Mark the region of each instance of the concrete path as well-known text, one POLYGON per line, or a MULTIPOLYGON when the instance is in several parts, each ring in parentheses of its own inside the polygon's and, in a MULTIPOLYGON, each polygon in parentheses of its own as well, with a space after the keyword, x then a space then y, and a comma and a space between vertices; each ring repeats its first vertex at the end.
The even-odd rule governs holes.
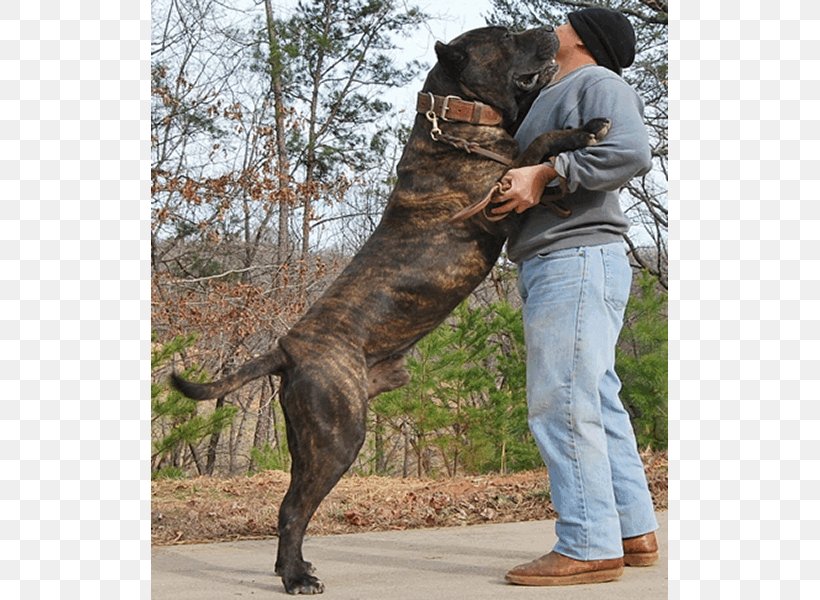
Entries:
MULTIPOLYGON (((619 581, 604 584, 543 588, 514 587, 504 581, 504 573, 513 566, 533 559, 548 551, 555 544, 554 521, 546 521, 394 532, 382 532, 307 538, 304 547, 305 558, 313 562, 326 587, 322 600, 515 600, 524 599, 597 600, 661 600, 667 598, 668 567, 667 512, 657 514, 659 523, 660 559, 655 566, 644 568, 627 568, 619 581)), ((277 540, 264 540, 153 548, 152 553, 152 600, 223 600, 235 598, 286 598, 280 579, 272 574, 277 540)))

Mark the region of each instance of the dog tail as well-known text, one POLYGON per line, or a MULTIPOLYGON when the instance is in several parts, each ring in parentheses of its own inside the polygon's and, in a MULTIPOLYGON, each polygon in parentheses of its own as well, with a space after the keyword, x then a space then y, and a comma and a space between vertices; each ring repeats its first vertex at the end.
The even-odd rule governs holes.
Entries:
POLYGON ((174 388, 189 398, 196 400, 204 400, 222 397, 251 381, 266 375, 280 373, 286 365, 286 358, 284 352, 277 346, 275 350, 260 356, 247 362, 234 373, 211 383, 197 383, 188 381, 173 371, 170 377, 171 383, 174 388))

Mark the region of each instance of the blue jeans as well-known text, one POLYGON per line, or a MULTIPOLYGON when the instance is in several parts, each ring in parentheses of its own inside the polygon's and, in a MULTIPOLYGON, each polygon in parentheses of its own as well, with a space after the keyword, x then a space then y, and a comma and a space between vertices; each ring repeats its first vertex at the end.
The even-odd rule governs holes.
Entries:
POLYGON ((554 551, 578 560, 595 560, 622 557, 622 538, 637 536, 658 529, 653 506, 629 416, 619 399, 620 381, 614 370, 615 347, 623 322, 632 274, 622 243, 561 250, 527 259, 520 265, 519 288, 522 297, 527 355, 527 391, 530 428, 549 472, 552 502, 559 515, 556 524, 557 543, 554 551))

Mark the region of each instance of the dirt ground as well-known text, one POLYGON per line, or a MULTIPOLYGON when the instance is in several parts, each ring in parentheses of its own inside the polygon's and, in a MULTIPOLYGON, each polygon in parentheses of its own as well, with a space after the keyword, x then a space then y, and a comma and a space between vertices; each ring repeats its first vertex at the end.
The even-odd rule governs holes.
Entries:
MULTIPOLYGON (((545 469, 508 475, 469 476, 435 480, 429 479, 345 476, 318 509, 308 528, 308 535, 326 535, 369 531, 396 530, 535 520, 554 518, 555 513, 549 499, 549 485, 545 469)), ((275 536, 278 506, 288 485, 289 474, 279 471, 269 471, 252 476, 222 479, 204 477, 185 480, 164 480, 152 482, 152 544, 162 545, 255 539, 275 536)), ((666 452, 646 452, 642 455, 656 510, 666 510, 668 501, 668 461, 666 452)))

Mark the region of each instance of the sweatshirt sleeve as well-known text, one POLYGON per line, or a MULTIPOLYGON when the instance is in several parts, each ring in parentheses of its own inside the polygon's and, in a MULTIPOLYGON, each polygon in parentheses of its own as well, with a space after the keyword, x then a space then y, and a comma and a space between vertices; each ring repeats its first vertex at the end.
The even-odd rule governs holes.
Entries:
POLYGON ((569 111, 564 127, 576 127, 591 119, 601 117, 608 118, 611 122, 610 130, 602 142, 584 149, 560 154, 555 161, 556 172, 565 179, 569 192, 573 192, 580 187, 590 190, 615 191, 636 176, 646 174, 651 168, 651 155, 646 127, 643 120, 643 103, 635 91, 623 80, 614 76, 601 78, 587 85, 579 97, 577 106, 569 111))

